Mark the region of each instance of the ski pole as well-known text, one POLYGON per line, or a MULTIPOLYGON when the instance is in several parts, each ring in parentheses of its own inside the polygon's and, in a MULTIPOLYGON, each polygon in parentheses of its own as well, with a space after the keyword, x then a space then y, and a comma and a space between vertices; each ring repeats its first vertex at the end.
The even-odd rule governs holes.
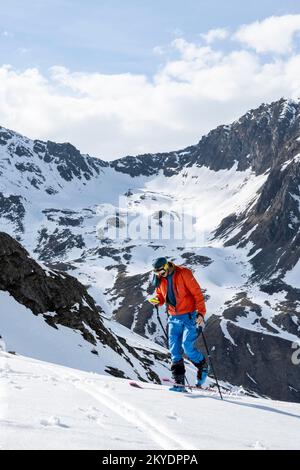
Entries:
MULTIPOLYGON (((200 327, 201 329, 200 334, 202 333, 203 340, 207 354, 210 365, 212 369, 213 374, 217 385, 217 387, 222 401, 223 399, 217 376, 215 372, 215 371, 211 357, 208 347, 206 339, 202 327, 200 327)), ((205 324, 205 321, 204 322, 205 324)))
MULTIPOLYGON (((157 305, 155 305, 156 312, 157 314, 157 318, 162 329, 164 333, 166 340, 167 348, 168 346, 168 334, 163 326, 162 322, 161 321, 159 314, 159 310, 157 305)), ((186 375, 184 376, 185 380, 185 381, 190 389, 191 389, 191 387, 187 379, 186 375)))
POLYGON ((157 304, 155 307, 157 315, 157 318, 162 329, 164 333, 166 339, 167 347, 168 345, 168 335, 161 321, 159 314, 159 310, 157 304))

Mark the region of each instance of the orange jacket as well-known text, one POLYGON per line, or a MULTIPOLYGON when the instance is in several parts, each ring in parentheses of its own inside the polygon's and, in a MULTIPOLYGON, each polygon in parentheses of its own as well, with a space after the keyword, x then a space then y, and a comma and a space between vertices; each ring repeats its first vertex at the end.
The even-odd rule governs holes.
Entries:
MULTIPOLYGON (((174 265, 175 269, 173 277, 173 283, 176 300, 176 307, 168 304, 168 313, 171 315, 177 315, 190 313, 196 310, 203 315, 206 313, 205 300, 199 284, 195 278, 191 270, 185 267, 174 265)), ((159 305, 163 305, 166 301, 167 295, 167 287, 168 283, 166 278, 161 277, 160 284, 156 289, 155 293, 159 301, 159 305)))

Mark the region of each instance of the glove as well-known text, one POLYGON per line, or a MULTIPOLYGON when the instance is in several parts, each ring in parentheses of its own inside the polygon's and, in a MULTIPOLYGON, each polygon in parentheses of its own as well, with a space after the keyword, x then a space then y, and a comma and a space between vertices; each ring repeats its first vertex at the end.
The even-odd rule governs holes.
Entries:
POLYGON ((155 297, 148 299, 148 301, 153 305, 158 305, 159 303, 159 299, 155 297))
POLYGON ((199 327, 203 328, 204 326, 204 317, 201 313, 197 313, 196 323, 198 327, 199 327))

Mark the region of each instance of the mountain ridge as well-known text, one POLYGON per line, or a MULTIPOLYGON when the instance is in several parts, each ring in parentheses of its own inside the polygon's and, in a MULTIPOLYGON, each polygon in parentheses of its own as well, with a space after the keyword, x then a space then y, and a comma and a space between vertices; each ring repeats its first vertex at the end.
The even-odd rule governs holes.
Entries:
MULTIPOLYGON (((70 154, 74 156, 79 154, 87 158, 88 162, 98 162, 100 166, 111 166, 118 171, 122 171, 126 170, 118 165, 127 161, 132 167, 135 162, 141 163, 141 159, 153 161, 159 165, 163 165, 167 164, 172 167, 175 164, 178 156, 184 166, 188 162, 190 166, 196 163, 201 165, 205 164, 213 169, 215 160, 210 153, 205 152, 205 159, 201 154, 201 150, 209 147, 214 150, 211 144, 218 134, 222 142, 226 147, 228 132, 231 129, 237 130, 238 127, 250 121, 256 121, 257 132, 263 134, 265 129, 265 125, 272 123, 272 121, 280 119, 285 127, 282 133, 279 133, 277 137, 279 141, 286 136, 288 130, 288 136, 292 133, 295 128, 299 131, 298 121, 300 109, 300 99, 296 100, 281 98, 280 100, 272 102, 269 104, 263 103, 257 108, 252 109, 248 111, 242 116, 228 125, 220 125, 205 135, 195 144, 176 150, 165 152, 148 153, 133 155, 128 155, 116 158, 112 160, 106 160, 81 153, 75 146, 68 142, 61 143, 57 143, 53 141, 43 141, 39 139, 30 139, 10 129, 0 126, 0 145, 8 142, 5 138, 9 140, 12 134, 16 135, 27 143, 34 142, 34 149, 37 153, 46 151, 46 159, 50 159, 50 155, 54 153, 59 155, 61 150, 65 158, 70 154), (291 121, 294 125, 289 129, 291 121)), ((266 171, 266 161, 254 166, 254 170, 260 172, 266 171)), ((243 159, 249 154, 245 154, 237 169, 240 170, 245 169, 248 163, 243 159)), ((224 164, 234 165, 234 159, 226 160, 225 155, 219 156, 224 158, 224 164)), ((19 147, 15 153, 22 155, 22 148, 19 147)), ((228 168, 228 166, 220 167, 219 165, 218 169, 228 168)), ((137 176, 139 173, 132 173, 132 176, 137 176)), ((241 144, 240 140, 236 145, 241 144)), ((276 149, 273 149, 273 156, 276 149)), ((72 163, 70 159, 68 163, 72 163)))

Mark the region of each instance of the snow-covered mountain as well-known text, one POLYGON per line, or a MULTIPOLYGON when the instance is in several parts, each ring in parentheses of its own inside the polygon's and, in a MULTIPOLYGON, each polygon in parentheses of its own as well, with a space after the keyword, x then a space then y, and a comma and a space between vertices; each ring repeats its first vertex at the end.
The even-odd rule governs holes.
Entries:
POLYGON ((230 126, 220 126, 202 138, 198 144, 174 152, 126 157, 110 162, 83 155, 70 144, 34 141, 0 127, 0 229, 18 239, 32 256, 52 269, 68 271, 87 287, 89 293, 105 316, 115 320, 138 333, 162 343, 163 336, 151 308, 144 300, 151 291, 151 261, 155 256, 165 255, 179 264, 183 263, 193 269, 206 295, 208 312, 207 335, 216 369, 222 379, 277 399, 300 401, 300 383, 299 366, 293 363, 293 345, 300 337, 299 241, 300 161, 300 102, 283 100, 250 111, 230 126), (191 225, 196 240, 187 241, 185 237, 165 236, 169 223, 174 228, 181 226, 183 220, 191 225), (129 226, 125 236, 118 236, 129 226))
MULTIPOLYGON (((0 352, 0 374, 2 386, 0 390, 0 449, 79 449, 140 450, 190 450, 225 449, 272 450, 299 449, 299 425, 300 405, 235 395, 228 397, 223 401, 207 392, 194 392, 187 394, 170 393, 165 386, 147 384, 143 390, 130 387, 128 381, 85 372, 6 353, 0 352)), ((200 454, 195 453, 200 464, 200 454)))

